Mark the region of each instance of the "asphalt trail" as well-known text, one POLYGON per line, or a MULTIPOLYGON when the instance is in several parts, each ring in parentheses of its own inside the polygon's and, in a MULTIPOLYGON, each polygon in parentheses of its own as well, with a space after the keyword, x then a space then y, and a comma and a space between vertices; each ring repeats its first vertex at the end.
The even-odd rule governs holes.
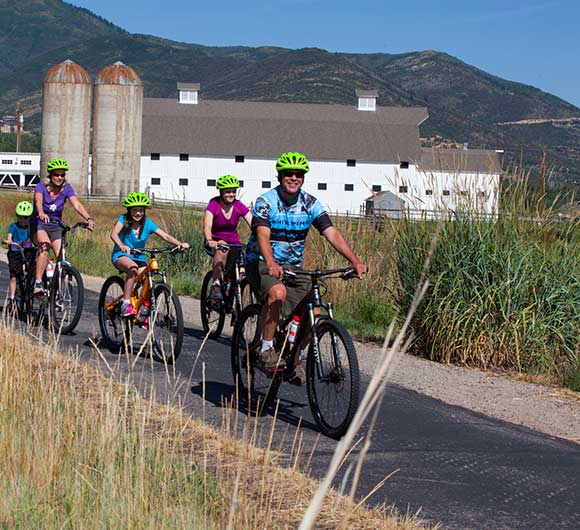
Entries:
MULTIPOLYGON (((559 439, 441 402, 424 395, 393 385, 387 390, 370 452, 366 460, 357 494, 362 498, 387 475, 398 470, 368 502, 396 504, 402 511, 419 512, 422 518, 432 523, 441 522, 446 529, 580 529, 580 445, 559 439)), ((101 352, 119 379, 132 381, 144 394, 163 402, 178 402, 190 413, 218 426, 222 425, 224 413, 223 403, 232 397, 233 389, 229 355, 229 338, 208 342, 198 356, 203 334, 199 326, 186 321, 186 334, 182 353, 175 366, 167 372, 164 366, 149 359, 116 355, 106 350, 101 352)), ((336 445, 335 441, 319 436, 309 410, 305 389, 283 384, 279 395, 280 403, 274 431, 274 443, 290 452, 298 424, 304 452, 308 453, 316 446, 309 471, 317 478, 324 474, 336 445)), ((97 293, 87 290, 85 294, 85 311, 75 334, 61 338, 63 349, 68 346, 78 348, 83 360, 97 363, 108 372, 89 339, 98 340, 97 293)), ((266 440, 273 418, 270 414, 259 421, 262 440, 266 440)), ((5 292, 8 278, 6 264, 0 265, 0 289, 5 292)), ((240 425, 246 418, 242 412, 239 419, 240 425)))

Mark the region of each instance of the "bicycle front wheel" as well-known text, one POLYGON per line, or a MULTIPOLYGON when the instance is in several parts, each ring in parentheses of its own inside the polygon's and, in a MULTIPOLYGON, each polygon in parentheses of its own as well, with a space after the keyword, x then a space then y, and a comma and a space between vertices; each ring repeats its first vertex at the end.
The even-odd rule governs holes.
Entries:
POLYGON ((209 339, 215 339, 219 337, 223 328, 225 320, 225 310, 223 300, 215 300, 211 299, 212 278, 212 273, 210 270, 203 279, 200 303, 200 308, 202 324, 205 334, 209 335, 209 339))
POLYGON ((344 327, 334 320, 322 319, 317 324, 315 329, 318 337, 320 364, 316 363, 312 342, 309 349, 306 369, 308 399, 314 419, 323 434, 330 437, 338 439, 345 434, 358 407, 360 396, 360 376, 356 352, 350 336, 344 327))
POLYGON ((58 273, 52 280, 50 287, 49 300, 50 324, 53 331, 62 334, 69 334, 75 329, 80 319, 82 313, 84 300, 84 287, 81 275, 73 266, 61 264, 58 268, 58 273))
POLYGON ((239 402, 247 406, 248 412, 262 415, 275 399, 282 379, 280 373, 270 376, 258 367, 261 342, 262 319, 261 315, 262 309, 260 305, 255 304, 247 306, 242 312, 234 328, 231 350, 231 360, 234 382, 239 402))
POLYGON ((158 361, 169 364, 172 364, 178 357, 181 351, 184 334, 184 326, 182 308, 178 297, 167 284, 157 284, 154 289, 155 299, 155 310, 150 317, 150 326, 152 335, 153 353, 153 358, 158 361))
POLYGON ((121 308, 123 297, 124 280, 118 276, 111 276, 105 280, 99 295, 98 310, 99 324, 103 341, 108 348, 115 351, 119 350, 125 338, 126 324, 121 314, 121 308))

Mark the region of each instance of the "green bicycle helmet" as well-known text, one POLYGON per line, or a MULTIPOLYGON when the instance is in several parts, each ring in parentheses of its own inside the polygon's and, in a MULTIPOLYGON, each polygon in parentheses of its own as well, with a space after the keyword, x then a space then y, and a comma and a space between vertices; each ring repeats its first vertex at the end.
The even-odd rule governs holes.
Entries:
POLYGON ((228 174, 222 176, 217 180, 216 187, 218 190, 238 188, 240 187, 240 183, 237 177, 228 174))
POLYGON ((51 173, 50 172, 58 169, 69 170, 69 168, 68 164, 66 160, 62 158, 54 158, 48 162, 47 167, 48 172, 51 173))
POLYGON ((26 201, 21 201, 16 205, 16 209, 15 210, 17 215, 24 217, 28 217, 32 214, 33 210, 33 206, 30 202, 26 201))
POLYGON ((151 205, 150 199, 148 198, 146 194, 139 192, 131 192, 124 198, 123 205, 127 208, 135 207, 137 206, 146 207, 150 207, 151 205))
POLYGON ((296 152, 288 152, 281 155, 277 161, 276 165, 276 169, 278 172, 286 170, 300 170, 305 172, 305 173, 309 171, 309 166, 308 161, 304 155, 300 153, 296 152))

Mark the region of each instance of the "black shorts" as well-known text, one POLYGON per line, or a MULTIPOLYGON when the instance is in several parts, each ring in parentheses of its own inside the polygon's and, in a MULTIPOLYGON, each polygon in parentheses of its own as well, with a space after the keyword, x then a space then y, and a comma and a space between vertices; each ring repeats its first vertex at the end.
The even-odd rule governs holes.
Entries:
MULTIPOLYGON (((226 262, 225 270, 227 276, 233 271, 233 267, 236 260, 242 252, 242 248, 237 247, 232 249, 228 252, 228 256, 226 262)), ((216 250, 210 247, 206 239, 204 243, 204 248, 207 254, 211 257, 215 257, 216 250)))
POLYGON ((7 253, 10 277, 17 277, 23 273, 23 268, 26 263, 30 264, 34 259, 36 255, 36 249, 24 249, 24 257, 20 251, 10 251, 7 253))

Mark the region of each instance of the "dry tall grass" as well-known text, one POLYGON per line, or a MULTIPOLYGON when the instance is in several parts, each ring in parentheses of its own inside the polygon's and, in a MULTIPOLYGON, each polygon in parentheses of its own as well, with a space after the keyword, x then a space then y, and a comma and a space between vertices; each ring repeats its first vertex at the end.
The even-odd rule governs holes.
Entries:
MULTIPOLYGON (((58 355, 53 345, 31 340, 2 325, 0 329, 0 409, 2 416, 0 435, 0 473, 2 488, 0 499, 0 524, 4 527, 48 528, 81 527, 244 529, 296 528, 318 484, 298 471, 305 452, 297 435, 291 466, 278 466, 284 457, 270 445, 263 451, 251 445, 261 431, 254 418, 241 425, 235 409, 226 408, 222 433, 172 407, 142 398, 130 385, 104 377, 98 369, 75 359, 58 355)), ((332 492, 327 497, 317 521, 317 528, 418 530, 419 524, 411 519, 398 517, 387 509, 368 509, 332 492)))

